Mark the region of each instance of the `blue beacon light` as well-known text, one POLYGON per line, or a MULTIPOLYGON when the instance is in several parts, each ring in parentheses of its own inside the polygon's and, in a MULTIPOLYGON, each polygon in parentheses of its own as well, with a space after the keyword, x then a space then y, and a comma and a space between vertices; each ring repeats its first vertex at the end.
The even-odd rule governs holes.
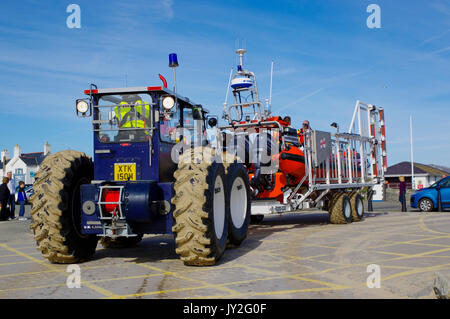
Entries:
POLYGON ((176 53, 173 53, 169 54, 169 67, 173 67, 171 68, 177 67, 179 66, 178 62, 177 55, 176 53))
POLYGON ((169 67, 171 67, 173 71, 174 85, 174 93, 178 92, 177 91, 176 76, 175 68, 179 66, 178 62, 177 55, 176 53, 172 53, 170 54, 169 55, 169 67))

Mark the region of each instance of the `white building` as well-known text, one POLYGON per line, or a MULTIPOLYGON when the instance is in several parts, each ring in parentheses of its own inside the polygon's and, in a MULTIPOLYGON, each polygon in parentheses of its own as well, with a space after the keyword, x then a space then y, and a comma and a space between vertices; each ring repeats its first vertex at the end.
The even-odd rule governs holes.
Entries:
POLYGON ((13 156, 11 159, 9 151, 5 150, 1 152, 0 173, 0 177, 6 176, 8 172, 12 172, 13 177, 15 180, 17 186, 19 181, 23 181, 27 184, 32 184, 34 181, 34 175, 39 169, 42 162, 47 155, 50 154, 51 147, 47 141, 44 145, 44 152, 28 153, 21 153, 21 149, 19 145, 15 145, 13 156))

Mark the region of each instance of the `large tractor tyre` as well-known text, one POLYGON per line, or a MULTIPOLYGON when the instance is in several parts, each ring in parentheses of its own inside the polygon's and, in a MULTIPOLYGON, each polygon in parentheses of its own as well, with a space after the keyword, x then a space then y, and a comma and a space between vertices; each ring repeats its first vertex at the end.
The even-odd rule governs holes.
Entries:
POLYGON ((227 211, 229 223, 228 228, 228 241, 231 246, 239 246, 247 236, 251 213, 251 193, 249 183, 249 179, 247 171, 243 164, 235 162, 227 167, 226 180, 227 211))
POLYGON ((432 212, 434 209, 434 205, 432 200, 428 198, 422 198, 418 203, 418 207, 420 211, 425 212, 432 212))
POLYGON ((351 223, 352 221, 352 209, 350 199, 346 194, 342 193, 341 195, 336 198, 331 209, 330 216, 330 220, 332 224, 344 224, 351 223))
POLYGON ((228 215, 226 211, 226 183, 223 163, 216 162, 207 148, 202 159, 198 164, 196 159, 192 159, 195 149, 180 155, 178 167, 174 174, 175 179, 174 188, 175 193, 172 202, 174 209, 173 213, 174 221, 173 231, 175 236, 176 252, 180 257, 184 264, 194 266, 205 266, 214 265, 222 256, 226 247, 228 231, 228 215))
POLYGON ((120 237, 113 240, 110 238, 101 238, 100 242, 104 248, 108 249, 109 248, 113 249, 118 248, 127 248, 132 247, 136 245, 142 241, 143 235, 142 234, 132 237, 120 237))
POLYGON ((80 262, 91 257, 95 252, 98 240, 95 235, 81 235, 80 185, 90 183, 93 178, 93 161, 83 153, 69 150, 49 155, 42 163, 41 168, 35 176, 34 193, 30 200, 32 205, 31 214, 33 222, 30 227, 34 234, 38 249, 42 252, 43 256, 53 263, 73 263, 80 262))
POLYGON ((352 212, 352 218, 354 222, 356 222, 361 221, 364 217, 365 210, 364 209, 363 199, 359 192, 353 192, 350 197, 351 206, 352 212))

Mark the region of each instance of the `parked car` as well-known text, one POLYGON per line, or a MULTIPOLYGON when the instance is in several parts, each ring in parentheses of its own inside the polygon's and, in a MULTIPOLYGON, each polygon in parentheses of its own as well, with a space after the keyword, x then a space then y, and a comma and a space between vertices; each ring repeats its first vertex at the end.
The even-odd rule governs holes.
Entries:
POLYGON ((440 192, 441 202, 442 208, 450 208, 450 176, 442 179, 436 182, 429 187, 417 191, 411 195, 410 202, 412 208, 417 208, 421 211, 430 212, 438 208, 438 195, 440 192))
MULTIPOLYGON (((34 193, 33 189, 33 185, 31 184, 25 184, 25 191, 28 201, 33 194, 34 193)), ((17 204, 18 202, 18 194, 19 186, 16 187, 15 200, 17 204)))

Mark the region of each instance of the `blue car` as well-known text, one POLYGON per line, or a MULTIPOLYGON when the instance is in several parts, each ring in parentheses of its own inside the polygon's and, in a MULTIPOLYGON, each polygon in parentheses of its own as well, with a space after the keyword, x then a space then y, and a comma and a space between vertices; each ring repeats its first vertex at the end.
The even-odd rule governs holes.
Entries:
POLYGON ((450 208, 450 176, 442 179, 436 182, 432 185, 430 187, 419 190, 412 194, 410 200, 412 208, 417 208, 421 211, 426 212, 430 212, 438 208, 438 195, 440 191, 441 202, 442 208, 450 208))

